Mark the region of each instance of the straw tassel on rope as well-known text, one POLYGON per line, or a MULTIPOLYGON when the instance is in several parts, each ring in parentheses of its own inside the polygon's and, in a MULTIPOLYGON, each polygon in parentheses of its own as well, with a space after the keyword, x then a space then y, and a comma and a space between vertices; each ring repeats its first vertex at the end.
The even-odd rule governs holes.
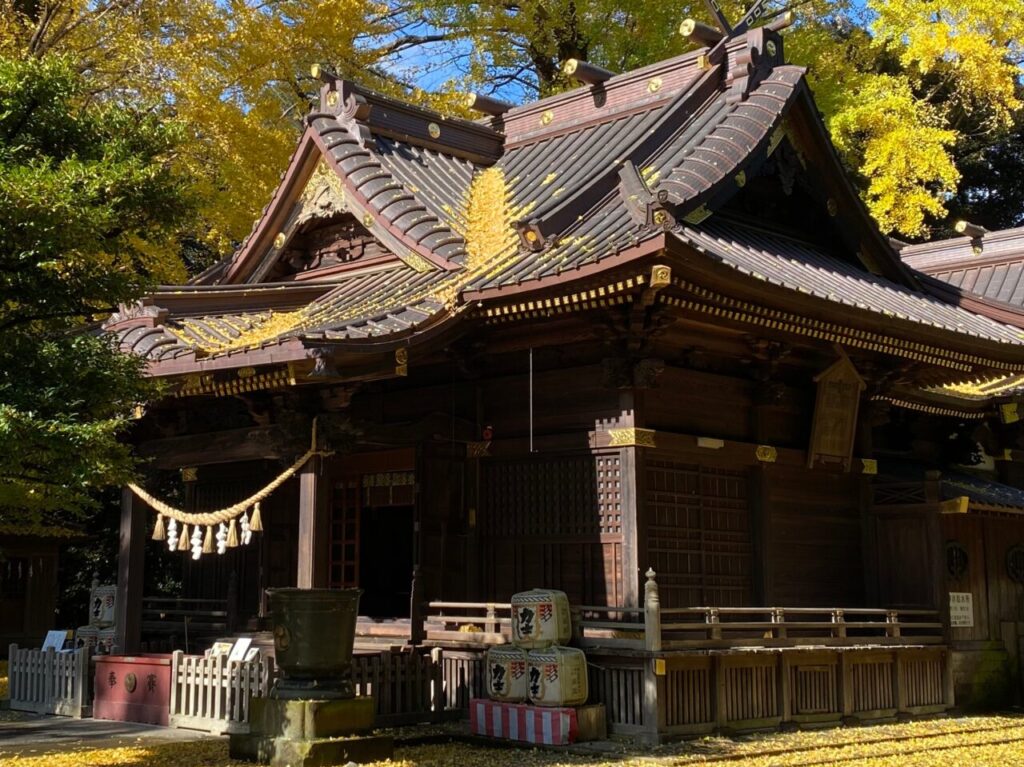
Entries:
MULTIPOLYGON (((128 483, 128 487, 144 502, 156 512, 172 521, 184 524, 210 526, 229 522, 247 510, 254 507, 271 494, 289 479, 311 458, 318 455, 323 456, 332 455, 330 451, 320 450, 317 446, 317 422, 314 418, 312 429, 310 449, 262 489, 245 499, 225 508, 210 512, 190 513, 159 500, 134 483, 128 483)), ((262 522, 260 518, 254 530, 262 530, 262 522)), ((170 527, 167 532, 170 536, 170 527)), ((257 515, 258 509, 253 514, 257 515)))
POLYGON ((227 547, 237 547, 239 544, 238 532, 236 519, 232 518, 229 523, 227 542, 227 547))
POLYGON ((254 504, 252 516, 249 523, 250 530, 257 532, 263 531, 263 525, 261 515, 261 509, 260 502, 258 501, 254 504))
POLYGON ((188 551, 190 548, 190 533, 188 527, 188 525, 183 523, 181 527, 181 531, 179 535, 177 550, 180 551, 188 551))
POLYGON ((161 541, 166 540, 166 532, 163 514, 157 514, 157 518, 152 537, 153 540, 161 541))
POLYGON ((205 533, 202 551, 205 554, 210 554, 214 552, 213 528, 207 525, 205 533))

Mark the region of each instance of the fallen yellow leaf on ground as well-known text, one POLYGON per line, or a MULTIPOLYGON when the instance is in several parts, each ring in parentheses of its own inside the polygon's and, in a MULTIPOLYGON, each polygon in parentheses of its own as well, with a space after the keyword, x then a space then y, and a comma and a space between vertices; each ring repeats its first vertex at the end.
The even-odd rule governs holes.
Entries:
MULTIPOLYGON (((593 753, 509 747, 492 748, 457 743, 396 747, 395 761, 380 763, 376 767, 692 767, 1024 767, 1024 717, 995 716, 942 719, 897 724, 730 737, 714 736, 652 748, 640 748, 622 740, 593 753)), ((205 741, 164 743, 159 745, 75 750, 59 753, 5 757, 0 744, 0 767, 235 767, 246 763, 228 759, 226 738, 205 741)), ((415 733, 415 728, 406 728, 401 734, 415 733)))

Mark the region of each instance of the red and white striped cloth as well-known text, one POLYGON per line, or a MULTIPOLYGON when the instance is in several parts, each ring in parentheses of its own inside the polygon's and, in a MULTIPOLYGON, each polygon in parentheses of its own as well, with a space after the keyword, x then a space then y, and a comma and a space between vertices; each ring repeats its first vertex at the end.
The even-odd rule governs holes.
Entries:
POLYGON ((576 741, 578 726, 576 709, 568 707, 540 707, 482 699, 471 699, 470 704, 470 721, 473 734, 538 744, 565 745, 576 741))

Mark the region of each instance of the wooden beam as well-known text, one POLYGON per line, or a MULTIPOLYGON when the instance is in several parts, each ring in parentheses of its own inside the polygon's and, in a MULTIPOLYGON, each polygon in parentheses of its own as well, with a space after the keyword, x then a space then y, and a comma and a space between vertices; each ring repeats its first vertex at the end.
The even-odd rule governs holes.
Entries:
POLYGON ((327 485, 323 476, 323 462, 321 456, 315 456, 304 465, 299 475, 299 528, 298 533, 297 584, 298 588, 322 588, 328 586, 327 567, 329 524, 329 511, 327 507, 327 485))
POLYGON ((150 465, 158 469, 176 469, 189 466, 198 466, 254 460, 274 460, 293 457, 302 452, 303 446, 287 438, 279 426, 272 425, 264 427, 251 427, 204 434, 190 435, 143 442, 137 446, 136 453, 140 458, 150 460, 150 465))
POLYGON ((147 515, 145 506, 140 502, 136 502, 132 491, 127 487, 122 489, 117 589, 115 607, 115 630, 114 649, 116 653, 129 655, 139 653, 141 636, 144 554, 147 515))

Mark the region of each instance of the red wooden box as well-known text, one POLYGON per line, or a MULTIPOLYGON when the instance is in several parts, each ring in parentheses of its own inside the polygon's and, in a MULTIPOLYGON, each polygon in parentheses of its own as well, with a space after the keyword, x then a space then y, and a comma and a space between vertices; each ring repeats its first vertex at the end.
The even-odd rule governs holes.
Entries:
POLYGON ((564 745, 580 741, 605 739, 606 735, 605 707, 601 704, 578 707, 541 707, 482 699, 471 699, 470 704, 470 725, 473 734, 537 744, 564 745))
POLYGON ((93 718, 164 725, 168 725, 171 675, 171 656, 165 653, 139 656, 98 656, 94 658, 96 668, 93 709, 93 718))

